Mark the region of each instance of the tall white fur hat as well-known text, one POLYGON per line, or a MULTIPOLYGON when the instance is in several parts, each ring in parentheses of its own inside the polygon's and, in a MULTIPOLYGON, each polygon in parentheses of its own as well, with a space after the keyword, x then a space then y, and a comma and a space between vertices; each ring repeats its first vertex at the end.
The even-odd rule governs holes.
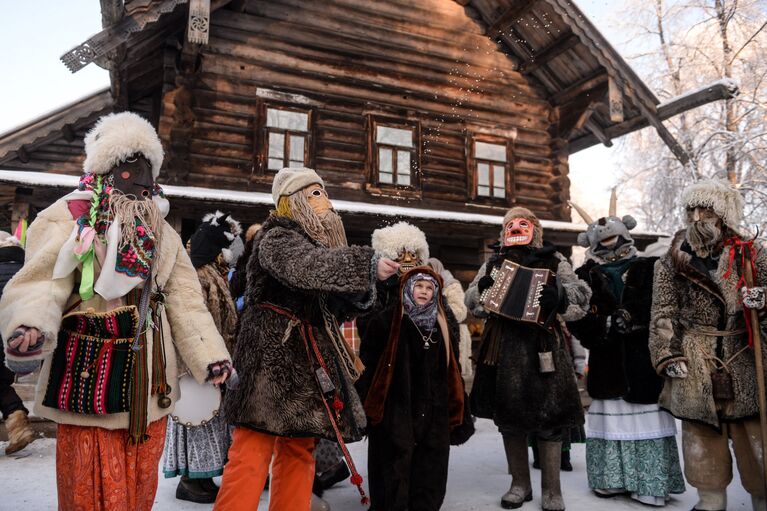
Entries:
POLYGON ((288 196, 304 188, 313 184, 318 184, 324 188, 324 183, 315 170, 309 168, 299 167, 287 167, 282 169, 275 175, 272 186, 272 195, 275 206, 277 206, 281 196, 288 196))
POLYGON ((135 153, 142 153, 151 163, 153 177, 155 181, 159 175, 164 156, 162 145, 154 127, 146 120, 137 114, 130 112, 121 112, 106 115, 100 118, 94 127, 87 134, 84 139, 86 156, 83 166, 85 172, 102 175, 107 173, 116 165, 135 153))
POLYGON ((711 208, 722 220, 725 225, 733 230, 737 230, 743 218, 744 201, 739 191, 728 182, 720 179, 712 179, 699 181, 688 186, 682 193, 682 205, 685 210, 697 207, 711 208))
POLYGON ((382 256, 396 261, 401 251, 407 250, 416 254, 422 264, 426 264, 429 257, 429 249, 425 235, 419 228, 406 222, 398 222, 398 223, 382 228, 375 230, 372 235, 371 245, 376 252, 382 256))

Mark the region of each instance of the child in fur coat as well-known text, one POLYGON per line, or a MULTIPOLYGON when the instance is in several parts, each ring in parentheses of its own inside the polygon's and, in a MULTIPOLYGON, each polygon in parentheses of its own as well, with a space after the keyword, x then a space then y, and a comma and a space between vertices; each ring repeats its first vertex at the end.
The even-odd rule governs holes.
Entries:
POLYGON ((369 418, 368 474, 372 510, 379 511, 407 509, 437 510, 441 507, 446 490, 450 444, 464 443, 471 436, 473 429, 457 355, 459 338, 458 325, 450 309, 444 306, 440 291, 443 284, 439 275, 429 268, 419 266, 402 276, 397 296, 393 303, 372 317, 368 335, 362 341, 360 355, 367 369, 356 384, 369 418))

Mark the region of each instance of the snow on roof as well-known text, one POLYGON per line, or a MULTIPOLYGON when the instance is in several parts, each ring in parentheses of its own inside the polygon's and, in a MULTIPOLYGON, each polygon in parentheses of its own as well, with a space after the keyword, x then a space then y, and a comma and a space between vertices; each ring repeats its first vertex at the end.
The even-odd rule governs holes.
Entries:
MULTIPOLYGON (((383 205, 362 202, 339 200, 332 200, 334 208, 340 212, 399 218, 407 218, 453 222, 486 224, 501 226, 503 216, 397 206, 383 205)), ((167 197, 171 197, 217 202, 244 204, 273 205, 272 194, 261 192, 247 192, 234 190, 168 185, 161 185, 167 197)), ((76 188, 79 181, 78 176, 41 172, 4 170, 0 170, 0 183, 4 183, 29 186, 76 188)), ((563 232, 584 232, 587 224, 547 220, 541 220, 542 228, 563 232)), ((633 233, 648 236, 666 236, 666 234, 648 231, 633 233)))

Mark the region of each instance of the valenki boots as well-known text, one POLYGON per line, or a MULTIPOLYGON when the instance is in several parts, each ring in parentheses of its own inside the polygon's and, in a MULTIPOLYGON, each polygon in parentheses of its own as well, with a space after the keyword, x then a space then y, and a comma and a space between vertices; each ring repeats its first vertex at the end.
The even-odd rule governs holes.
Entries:
POLYGON ((504 446, 506 454, 509 472, 512 476, 512 482, 509 491, 502 496, 501 501, 501 506, 505 509, 515 509, 521 507, 524 503, 532 500, 532 491, 530 479, 530 469, 528 463, 528 451, 527 440, 525 436, 503 436, 504 446))
POLYGON ((35 440, 35 435, 29 424, 27 414, 22 410, 16 410, 7 417, 5 423, 9 441, 5 451, 6 455, 12 454, 22 449, 35 440))
POLYGON ((543 511, 564 511, 565 507, 560 484, 561 442, 557 442, 539 441, 539 448, 541 468, 542 500, 542 507, 543 511))

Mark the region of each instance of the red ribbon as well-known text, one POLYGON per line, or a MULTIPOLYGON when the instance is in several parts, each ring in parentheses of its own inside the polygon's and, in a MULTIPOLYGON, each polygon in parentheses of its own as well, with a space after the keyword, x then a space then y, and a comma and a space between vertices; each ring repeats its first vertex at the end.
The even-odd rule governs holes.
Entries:
MULTIPOLYGON (((734 236, 724 242, 725 248, 729 247, 728 268, 722 278, 729 279, 733 270, 733 265, 738 249, 740 250, 741 262, 741 268, 745 268, 748 263, 752 270, 752 275, 755 280, 757 276, 756 267, 754 261, 756 256, 756 252, 753 244, 753 240, 743 240, 734 236), (745 259, 748 253, 748 261, 745 259)), ((749 315, 747 308, 743 307, 744 318, 748 335, 748 345, 753 348, 753 333, 749 315)), ((742 272, 736 285, 736 289, 743 287, 747 287, 747 283, 745 280, 745 272, 742 272)), ((741 305, 743 299, 739 297, 741 305)))

